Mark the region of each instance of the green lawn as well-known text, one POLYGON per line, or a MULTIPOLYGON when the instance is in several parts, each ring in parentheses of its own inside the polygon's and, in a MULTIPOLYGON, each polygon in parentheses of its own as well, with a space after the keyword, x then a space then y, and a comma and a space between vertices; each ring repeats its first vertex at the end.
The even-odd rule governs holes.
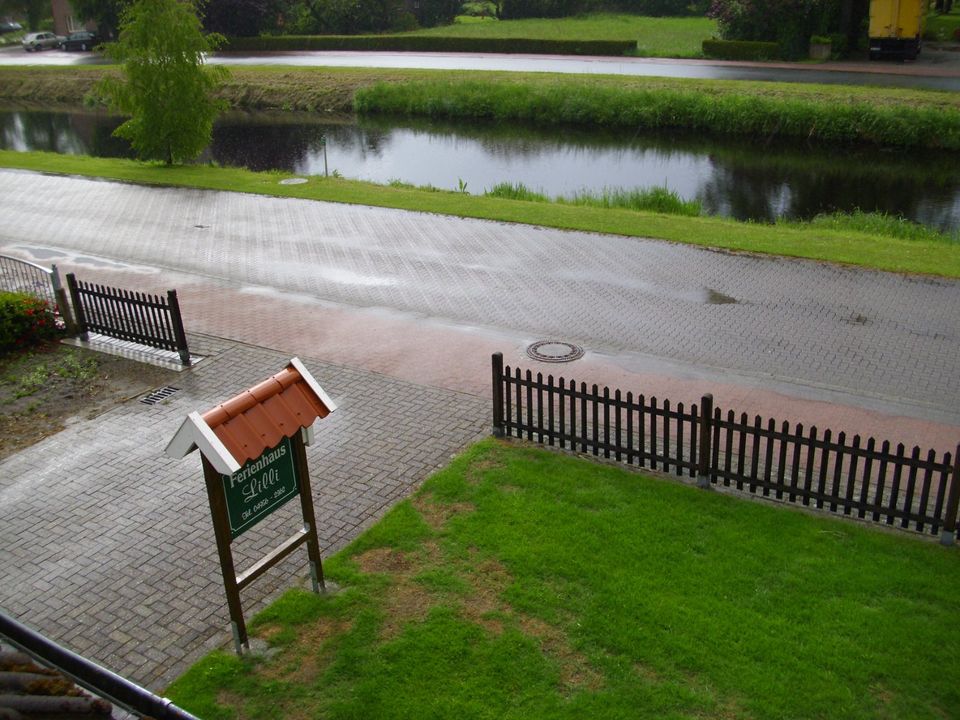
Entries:
POLYGON ((954 8, 950 14, 931 14, 927 16, 924 35, 926 39, 943 42, 960 40, 960 37, 955 35, 960 29, 960 5, 955 4, 954 8))
POLYGON ((415 31, 410 34, 452 37, 521 38, 559 40, 635 40, 638 44, 637 54, 642 56, 661 57, 701 57, 701 42, 712 37, 717 33, 716 21, 703 17, 672 18, 600 13, 566 18, 532 19, 497 21, 461 22, 453 25, 415 31))
POLYGON ((629 236, 655 238, 709 247, 830 261, 883 270, 960 277, 960 244, 954 242, 881 236, 842 226, 796 225, 767 225, 707 217, 687 217, 650 212, 503 199, 444 190, 385 186, 359 181, 313 176, 301 185, 280 185, 279 181, 292 175, 279 172, 253 172, 243 169, 195 165, 167 167, 160 164, 49 153, 0 151, 0 166, 61 174, 97 177, 149 185, 179 186, 359 204, 629 236))
POLYGON ((956 551, 920 539, 723 495, 560 454, 489 440, 471 448, 325 566, 342 591, 328 598, 293 589, 253 619, 252 632, 276 650, 268 660, 215 652, 200 661, 168 689, 170 699, 206 720, 237 718, 599 718, 946 718, 960 708, 960 557, 956 551))

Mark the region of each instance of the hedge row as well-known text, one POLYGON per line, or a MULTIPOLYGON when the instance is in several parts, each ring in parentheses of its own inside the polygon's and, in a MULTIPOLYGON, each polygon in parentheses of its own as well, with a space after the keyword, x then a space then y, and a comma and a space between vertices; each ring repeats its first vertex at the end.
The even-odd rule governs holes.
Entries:
POLYGON ((780 58, 780 48, 778 43, 772 42, 750 41, 731 41, 711 39, 702 41, 702 51, 705 57, 729 60, 770 60, 780 58))
POLYGON ((779 137, 888 146, 960 149, 960 111, 940 108, 887 107, 863 101, 841 102, 822 100, 708 93, 670 89, 631 89, 599 86, 543 85, 473 81, 424 81, 398 84, 379 83, 356 91, 354 108, 361 113, 385 113, 451 119, 471 119, 555 125, 569 124, 611 128, 680 129, 712 134, 741 134, 760 138, 779 137))
POLYGON ((472 52, 620 56, 636 48, 636 42, 617 40, 566 40, 487 38, 470 38, 404 35, 352 35, 348 36, 267 36, 248 38, 230 38, 222 49, 226 51, 396 51, 443 52, 472 52))

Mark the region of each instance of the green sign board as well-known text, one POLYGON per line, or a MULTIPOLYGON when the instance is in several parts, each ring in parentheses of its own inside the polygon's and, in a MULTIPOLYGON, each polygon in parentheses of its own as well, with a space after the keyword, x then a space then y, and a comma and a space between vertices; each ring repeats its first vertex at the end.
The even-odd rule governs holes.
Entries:
POLYGON ((284 437, 276 447, 266 450, 260 457, 248 462, 238 471, 232 475, 221 475, 226 503, 231 535, 234 539, 297 495, 299 487, 294 463, 292 441, 284 437))

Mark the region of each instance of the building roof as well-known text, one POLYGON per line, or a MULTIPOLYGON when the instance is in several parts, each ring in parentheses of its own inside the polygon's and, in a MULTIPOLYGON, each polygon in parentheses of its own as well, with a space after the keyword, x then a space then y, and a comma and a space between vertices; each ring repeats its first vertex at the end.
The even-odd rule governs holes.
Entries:
POLYGON ((284 370, 204 413, 191 412, 169 443, 165 451, 168 456, 181 459, 197 448, 219 472, 229 475, 236 472, 248 461, 258 458, 264 451, 277 445, 283 437, 292 437, 303 428, 310 428, 317 419, 324 418, 337 407, 298 358, 293 358, 284 370))

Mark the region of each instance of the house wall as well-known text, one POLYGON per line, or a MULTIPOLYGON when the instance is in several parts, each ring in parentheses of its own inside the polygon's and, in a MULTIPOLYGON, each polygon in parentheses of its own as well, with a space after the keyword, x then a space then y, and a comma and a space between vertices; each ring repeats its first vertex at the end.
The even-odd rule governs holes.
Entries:
POLYGON ((96 30, 96 23, 89 21, 84 23, 77 18, 71 5, 69 0, 52 0, 51 4, 54 23, 54 32, 59 35, 65 35, 82 30, 96 30))

